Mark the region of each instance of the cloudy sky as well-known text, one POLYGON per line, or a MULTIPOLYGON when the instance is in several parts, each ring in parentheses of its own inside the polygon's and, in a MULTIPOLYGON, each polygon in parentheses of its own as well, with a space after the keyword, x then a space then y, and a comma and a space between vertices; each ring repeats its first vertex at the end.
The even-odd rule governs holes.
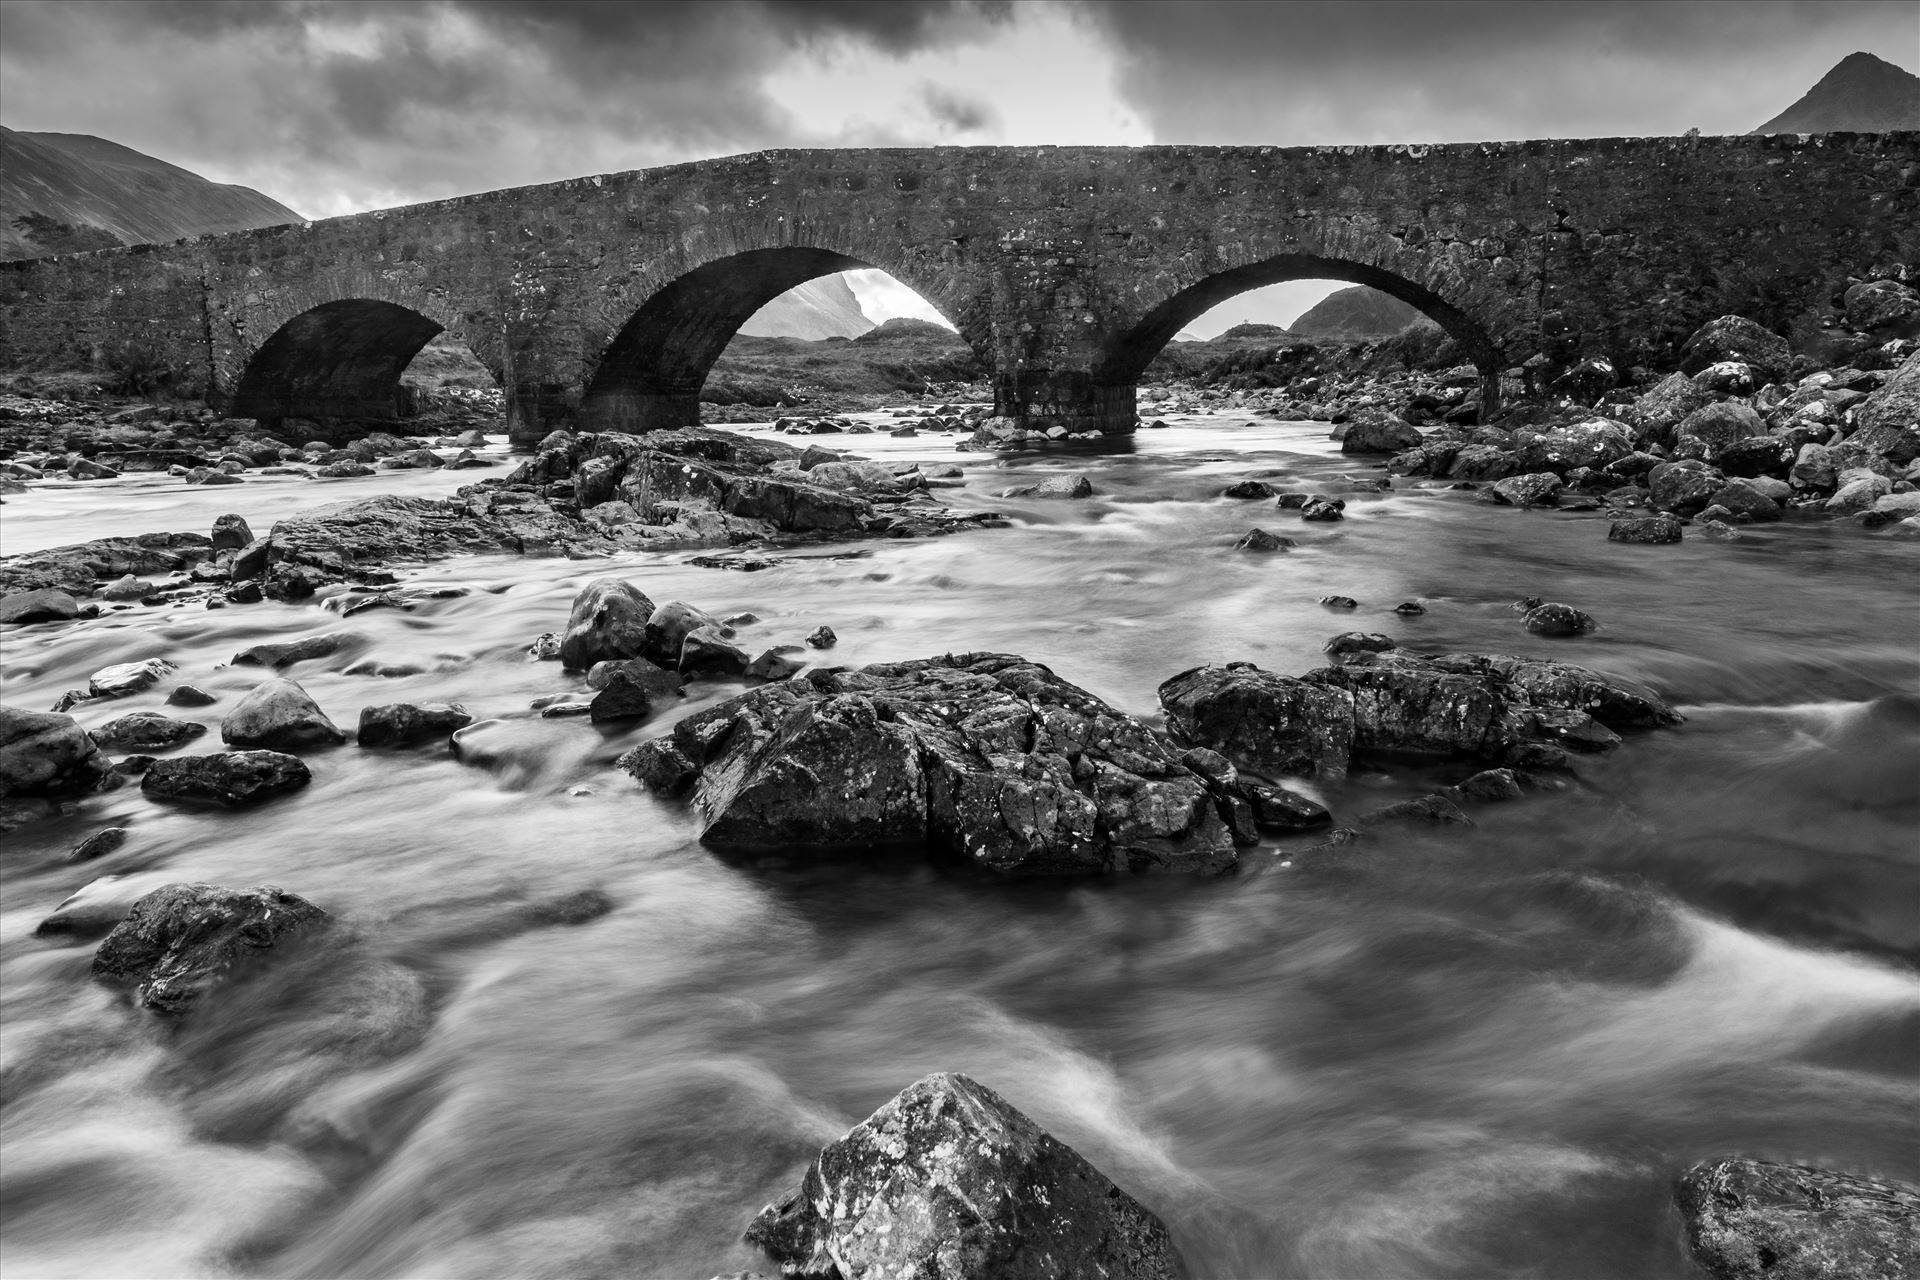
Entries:
MULTIPOLYGON (((1745 132, 1787 107, 1846 54, 1859 50, 1920 70, 1920 0, 1520 0, 1296 0, 980 0, 103 0, 0 0, 0 122, 13 129, 99 134, 219 180, 253 186, 313 218, 502 187, 773 147, 961 144, 1328 143, 1745 132)), ((1249 315, 1284 320, 1323 289, 1279 286, 1279 296, 1248 295, 1208 317, 1210 331, 1249 315)), ((912 303, 862 279, 869 310, 900 311, 912 303)))

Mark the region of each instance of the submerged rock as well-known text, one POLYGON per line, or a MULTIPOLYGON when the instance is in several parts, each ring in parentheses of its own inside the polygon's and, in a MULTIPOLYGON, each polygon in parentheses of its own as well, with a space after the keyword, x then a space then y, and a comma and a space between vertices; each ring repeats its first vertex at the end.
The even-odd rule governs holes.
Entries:
POLYGON ((1682 541, 1682 522, 1673 515, 1662 514, 1622 514, 1611 521, 1607 537, 1609 541, 1648 544, 1676 543, 1682 541))
POLYGON ((108 986, 131 990, 137 1005, 167 1015, 183 1015, 214 986, 261 962, 263 953, 329 919, 324 911, 298 896, 270 887, 231 889, 213 885, 184 883, 161 886, 142 897, 99 946, 92 964, 92 978, 108 986))
POLYGON ((312 781, 309 769, 298 757, 269 750, 253 750, 171 758, 155 761, 142 777, 142 792, 152 798, 217 804, 229 808, 246 807, 300 789, 312 781))
POLYGON ((1232 545, 1234 550, 1261 552, 1283 551, 1295 545, 1294 540, 1272 534, 1256 526, 1232 545))
POLYGON ((206 727, 198 722, 175 719, 156 712, 148 711, 134 713, 112 720, 91 732, 101 746, 119 750, 155 751, 173 747, 205 735, 206 727))
POLYGON ((255 645, 235 654, 231 660, 232 665, 254 665, 278 668, 335 654, 345 648, 359 645, 361 637, 351 632, 314 634, 291 641, 255 645))
POLYGON ((1823 1169, 1742 1159, 1697 1164, 1679 1180, 1676 1196, 1694 1258, 1716 1280, 1885 1280, 1920 1275, 1920 1187, 1823 1169))
POLYGON ((1597 629, 1597 621, 1588 613, 1563 603, 1546 602, 1531 609, 1525 614, 1524 625, 1527 631, 1539 635, 1560 636, 1585 634, 1597 629))
POLYGON ((1183 765, 1144 726, 1043 667, 1011 654, 970 654, 807 674, 761 687, 679 722, 666 747, 651 745, 622 758, 622 766, 659 790, 677 790, 693 775, 707 843, 724 848, 837 848, 924 844, 988 870, 1015 875, 1225 870, 1235 864, 1234 846, 1205 780, 1183 765))
POLYGON ((459 704, 435 704, 421 705, 400 703, 362 708, 358 719, 356 739, 361 747, 401 746, 429 737, 446 737, 473 722, 473 717, 459 704))
POLYGON ((1067 475, 1052 477, 1034 484, 1007 489, 1000 496, 1007 498, 1054 498, 1077 499, 1090 497, 1095 491, 1090 480, 1084 474, 1072 473, 1067 475))
POLYGON ((1142 1205, 994 1092, 963 1075, 943 1072, 918 1080, 818 1155, 795 1190, 756 1217, 745 1237, 777 1260, 786 1275, 868 1280, 915 1277, 944 1280, 1063 1280, 1067 1277, 1102 1277, 1106 1280, 1173 1280, 1184 1271, 1164 1225, 1142 1205))

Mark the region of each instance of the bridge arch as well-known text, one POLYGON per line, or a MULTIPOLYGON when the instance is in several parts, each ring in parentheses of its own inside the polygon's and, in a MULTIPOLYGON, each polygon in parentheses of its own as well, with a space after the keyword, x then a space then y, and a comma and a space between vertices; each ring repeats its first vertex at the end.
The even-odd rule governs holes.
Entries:
POLYGON ((247 359, 226 412, 271 423, 287 418, 360 421, 394 419, 400 376, 428 342, 448 328, 439 321, 411 307, 379 298, 345 297, 312 306, 286 319, 247 359))
POLYGON ((1099 354, 1091 377, 1096 387, 1117 388, 1134 386, 1149 363, 1182 329, 1224 301, 1248 291, 1293 280, 1312 279, 1338 280, 1378 289, 1416 308, 1450 335, 1481 374, 1482 419, 1498 408, 1499 376, 1504 365, 1502 352, 1487 327, 1470 313, 1423 284, 1390 270, 1354 259, 1303 252, 1287 252, 1217 271, 1169 295, 1131 325, 1111 335, 1099 354))
POLYGON ((938 292, 919 288, 910 275, 887 263, 816 245, 751 248, 714 257, 670 279, 649 293, 609 340, 592 368, 581 399, 579 418, 584 429, 638 432, 696 424, 699 420, 699 396, 709 372, 742 325, 761 308, 794 287, 820 277, 850 270, 878 267, 912 289, 949 319, 979 352, 983 345, 968 329, 966 316, 955 318, 938 292))

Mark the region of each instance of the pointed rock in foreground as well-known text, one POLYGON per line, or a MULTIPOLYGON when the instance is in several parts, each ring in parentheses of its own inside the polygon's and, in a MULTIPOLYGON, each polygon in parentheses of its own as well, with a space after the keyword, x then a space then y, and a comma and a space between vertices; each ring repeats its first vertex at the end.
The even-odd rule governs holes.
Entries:
POLYGON ((1097 1276, 1112 1280, 1172 1280, 1183 1271, 1166 1229, 1155 1215, 993 1091, 963 1075, 939 1072, 914 1083, 821 1153, 793 1192, 761 1212, 745 1236, 776 1259, 786 1275, 854 1280, 920 1275, 950 1280, 1051 1280, 1066 1276, 1097 1276))

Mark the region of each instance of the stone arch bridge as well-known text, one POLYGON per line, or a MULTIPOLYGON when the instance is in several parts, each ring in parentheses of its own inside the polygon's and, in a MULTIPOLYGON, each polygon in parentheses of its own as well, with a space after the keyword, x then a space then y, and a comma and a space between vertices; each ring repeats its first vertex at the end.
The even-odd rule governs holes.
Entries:
POLYGON ((862 266, 882 267, 942 311, 990 367, 998 412, 1032 425, 1125 432, 1135 425, 1134 383, 1152 356, 1188 322, 1237 292, 1295 278, 1328 278, 1374 285, 1438 320, 1481 371, 1488 398, 1501 371, 1531 358, 1607 354, 1623 365, 1664 359, 1706 318, 1739 312, 1782 331, 1849 272, 1920 257, 1920 132, 1352 147, 963 148, 776 151, 506 190, 359 215, 132 248, 0 264, 0 361, 15 368, 84 366, 114 353, 187 371, 230 416, 368 419, 393 416, 396 379, 417 351, 443 329, 462 339, 502 382, 516 440, 561 427, 637 430, 695 422, 700 384, 740 324, 772 297, 815 276, 862 266))

